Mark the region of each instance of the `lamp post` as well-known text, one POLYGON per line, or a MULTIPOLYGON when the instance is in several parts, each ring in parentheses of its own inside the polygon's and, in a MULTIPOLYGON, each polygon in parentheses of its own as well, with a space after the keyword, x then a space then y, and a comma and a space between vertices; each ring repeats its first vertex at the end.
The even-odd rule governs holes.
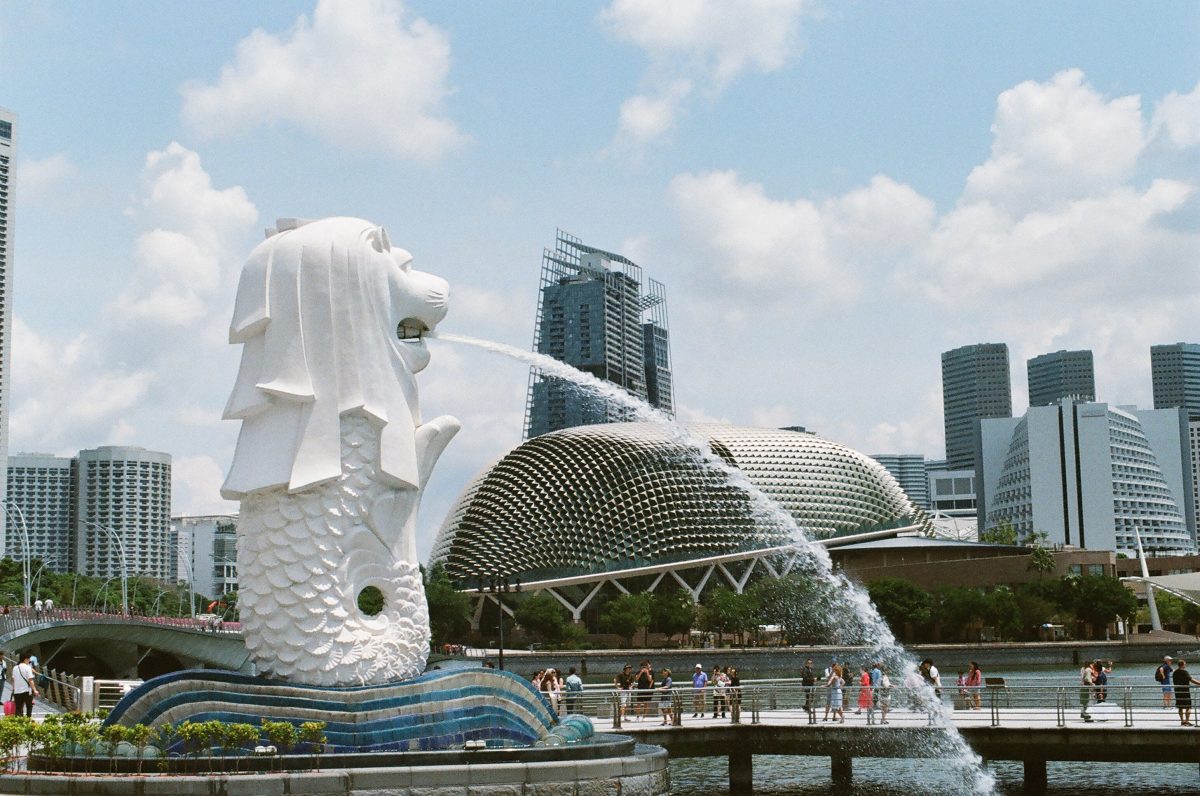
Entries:
POLYGON ((122 537, 111 529, 92 521, 85 521, 85 524, 100 530, 109 535, 117 544, 121 557, 122 606, 122 611, 123 615, 129 615, 128 576, 128 559, 125 546, 122 537))
POLYGON ((189 603, 190 607, 189 612, 191 618, 195 619, 195 603, 194 580, 194 574, 190 555, 186 556, 181 555, 182 552, 180 548, 178 538, 172 546, 177 560, 183 563, 188 577, 188 581, 189 603))
POLYGON ((105 601, 105 612, 107 607, 107 585, 118 576, 111 576, 103 581, 97 590, 93 600, 92 610, 95 611, 99 603, 101 591, 104 591, 105 601))
POLYGON ((4 500, 0 504, 4 509, 6 517, 9 516, 9 508, 13 509, 17 514, 19 521, 19 528, 21 533, 23 553, 23 572, 24 604, 27 609, 31 606, 31 578, 30 574, 31 562, 30 542, 25 518, 22 509, 14 503, 4 500))
POLYGON ((482 576, 477 579, 481 584, 479 591, 495 594, 497 603, 499 607, 499 635, 498 668, 504 671, 504 651, 505 645, 504 638, 505 610, 501 594, 511 591, 521 592, 521 584, 519 578, 495 576, 488 578, 482 576))

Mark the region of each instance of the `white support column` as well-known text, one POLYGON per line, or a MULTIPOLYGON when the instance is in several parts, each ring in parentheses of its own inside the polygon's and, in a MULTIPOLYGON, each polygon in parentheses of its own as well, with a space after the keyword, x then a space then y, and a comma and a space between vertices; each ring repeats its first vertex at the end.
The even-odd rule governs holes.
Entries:
POLYGON ((552 596, 571 612, 573 621, 580 622, 582 607, 577 608, 561 595, 553 588, 546 588, 544 591, 552 596))
POLYGON ((676 571, 670 569, 669 573, 677 582, 677 583, 691 595, 694 604, 698 604, 699 600, 699 591, 686 582, 676 571))
POLYGON ((620 591, 624 594, 628 595, 630 592, 619 580, 615 579, 611 579, 606 582, 610 582, 620 591))

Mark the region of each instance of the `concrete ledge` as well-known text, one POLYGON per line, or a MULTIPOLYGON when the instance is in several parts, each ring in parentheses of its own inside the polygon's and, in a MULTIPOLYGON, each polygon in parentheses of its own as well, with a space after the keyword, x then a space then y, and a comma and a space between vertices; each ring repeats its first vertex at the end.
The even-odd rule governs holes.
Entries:
POLYGON ((653 796, 669 793, 668 754, 663 748, 639 744, 634 754, 599 760, 574 760, 359 769, 236 775, 190 776, 150 774, 142 776, 98 776, 35 774, 0 774, 0 793, 36 796, 279 796, 292 793, 307 796, 582 796, 607 796, 628 795, 653 796))

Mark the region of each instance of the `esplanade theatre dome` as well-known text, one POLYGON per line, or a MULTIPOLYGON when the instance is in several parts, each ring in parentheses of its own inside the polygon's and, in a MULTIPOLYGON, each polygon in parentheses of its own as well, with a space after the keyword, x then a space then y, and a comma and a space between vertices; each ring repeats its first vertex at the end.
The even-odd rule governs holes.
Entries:
MULTIPOLYGON (((746 493, 729 485, 724 475, 700 464, 686 445, 671 439, 665 427, 647 423, 619 423, 572 428, 529 439, 489 466, 468 485, 448 515, 434 543, 430 563, 443 565, 452 581, 465 586, 492 577, 518 578, 526 582, 618 571, 786 545, 791 541, 783 529, 754 521, 746 493)), ((691 435, 708 439, 714 452, 787 510, 809 537, 826 537, 909 525, 928 526, 928 517, 911 503, 892 476, 872 458, 814 434, 785 430, 717 425, 688 425, 691 435)))

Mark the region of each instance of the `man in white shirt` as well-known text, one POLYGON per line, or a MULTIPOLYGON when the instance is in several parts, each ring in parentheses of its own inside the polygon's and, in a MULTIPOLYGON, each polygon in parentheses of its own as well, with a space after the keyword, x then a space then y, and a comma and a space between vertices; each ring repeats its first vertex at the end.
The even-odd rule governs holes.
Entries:
POLYGON ((30 657, 28 653, 22 653, 13 673, 13 697, 16 707, 15 715, 22 715, 22 708, 26 717, 32 717, 33 705, 33 699, 38 693, 35 683, 36 677, 34 670, 30 663, 30 657))
POLYGON ((44 607, 44 602, 39 598, 34 601, 34 610, 36 618, 40 619, 43 615, 44 607))

